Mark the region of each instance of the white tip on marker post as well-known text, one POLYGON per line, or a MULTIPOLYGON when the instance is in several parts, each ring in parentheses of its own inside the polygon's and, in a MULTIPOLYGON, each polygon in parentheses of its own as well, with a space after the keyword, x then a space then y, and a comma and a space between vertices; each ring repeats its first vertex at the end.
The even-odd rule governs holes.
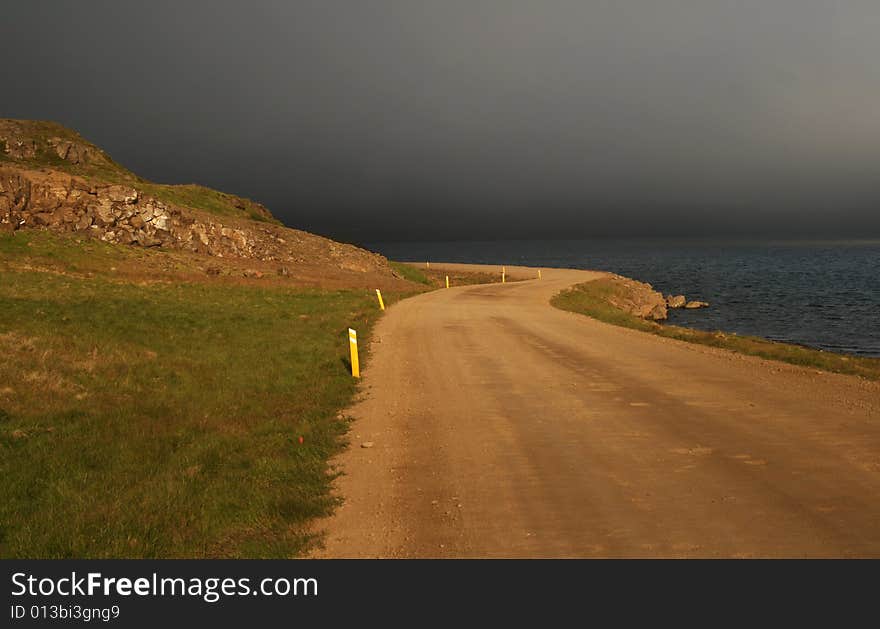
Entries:
POLYGON ((351 365, 352 375, 355 379, 360 377, 358 356, 357 339, 356 330, 349 328, 348 330, 350 347, 351 365))

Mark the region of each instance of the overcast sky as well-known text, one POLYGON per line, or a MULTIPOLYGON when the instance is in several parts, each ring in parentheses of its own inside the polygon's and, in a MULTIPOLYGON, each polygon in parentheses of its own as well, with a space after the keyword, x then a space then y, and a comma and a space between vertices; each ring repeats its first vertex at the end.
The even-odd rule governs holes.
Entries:
POLYGON ((658 235, 880 237, 880 3, 876 0, 401 0, 197 2, 130 1, 28 2, 6 3, 0 23, 0 117, 54 119, 76 129, 140 175, 162 182, 198 182, 260 200, 289 225, 354 240, 658 235))

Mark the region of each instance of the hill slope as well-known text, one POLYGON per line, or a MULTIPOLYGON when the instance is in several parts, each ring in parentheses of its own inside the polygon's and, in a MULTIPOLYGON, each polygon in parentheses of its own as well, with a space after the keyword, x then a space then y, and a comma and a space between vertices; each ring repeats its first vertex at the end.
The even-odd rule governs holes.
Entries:
POLYGON ((195 185, 164 185, 146 181, 113 161, 109 155, 71 130, 52 122, 0 119, 0 230, 11 231, 30 228, 40 228, 58 232, 79 232, 111 243, 178 249, 220 257, 248 258, 270 262, 318 264, 353 272, 393 274, 385 258, 356 247, 283 226, 260 203, 195 185))
POLYGON ((361 365, 369 364, 370 329, 381 315, 374 290, 381 289, 387 305, 428 286, 399 279, 383 256, 278 224, 268 211, 257 203, 197 186, 165 186, 144 181, 73 132, 53 123, 0 120, 0 497, 0 558, 139 557, 291 557, 317 543, 310 520, 331 510, 338 500, 328 491, 334 473, 328 459, 343 448, 347 422, 341 414, 357 389, 349 368, 348 328, 356 328, 361 344, 361 365))

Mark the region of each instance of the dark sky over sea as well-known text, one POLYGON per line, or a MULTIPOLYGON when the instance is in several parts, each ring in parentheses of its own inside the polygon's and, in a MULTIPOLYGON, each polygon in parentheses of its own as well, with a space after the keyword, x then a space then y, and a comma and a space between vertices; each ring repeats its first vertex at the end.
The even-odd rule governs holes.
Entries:
POLYGON ((110 0, 82 2, 5 2, 0 20, 0 117, 54 119, 80 131, 140 175, 163 182, 197 182, 258 199, 288 224, 355 241, 527 237, 664 236, 880 237, 880 7, 875 0, 578 0, 400 0, 200 2, 110 0))

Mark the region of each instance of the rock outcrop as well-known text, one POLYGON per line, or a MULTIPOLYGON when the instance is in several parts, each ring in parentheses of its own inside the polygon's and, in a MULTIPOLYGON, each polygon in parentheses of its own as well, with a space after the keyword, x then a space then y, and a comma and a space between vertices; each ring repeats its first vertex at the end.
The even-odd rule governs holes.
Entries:
POLYGON ((102 150, 72 131, 52 122, 0 119, 0 231, 42 229, 60 232, 74 232, 118 244, 179 249, 219 257, 231 257, 292 264, 331 265, 346 271, 392 273, 385 257, 353 246, 280 225, 265 207, 253 201, 194 185, 168 186, 146 182, 116 163, 102 150))
POLYGON ((706 308, 710 306, 709 302, 693 300, 695 301, 689 301, 683 306, 687 309, 695 309, 706 308))
POLYGON ((22 120, 0 119, 0 153, 16 160, 51 162, 53 160, 62 160, 72 165, 89 165, 124 172, 133 177, 131 173, 114 163, 105 152, 83 139, 77 134, 55 123, 22 120))
POLYGON ((669 309, 675 309, 682 308, 686 305, 687 301, 686 297, 683 295, 670 295, 666 297, 666 304, 669 309))
POLYGON ((219 219, 211 214, 169 204, 141 193, 133 186, 94 182, 59 171, 32 170, 0 165, 0 230, 12 231, 20 229, 35 228, 64 232, 79 232, 107 242, 148 247, 167 247, 222 257, 229 256, 290 263, 329 260, 346 270, 364 272, 388 269, 387 260, 380 255, 304 232, 272 224, 238 219, 219 219))
POLYGON ((608 294, 607 301, 613 306, 638 317, 648 320, 657 321, 665 320, 668 315, 666 300, 661 293, 653 289, 652 285, 614 274, 611 278, 616 288, 608 294))

